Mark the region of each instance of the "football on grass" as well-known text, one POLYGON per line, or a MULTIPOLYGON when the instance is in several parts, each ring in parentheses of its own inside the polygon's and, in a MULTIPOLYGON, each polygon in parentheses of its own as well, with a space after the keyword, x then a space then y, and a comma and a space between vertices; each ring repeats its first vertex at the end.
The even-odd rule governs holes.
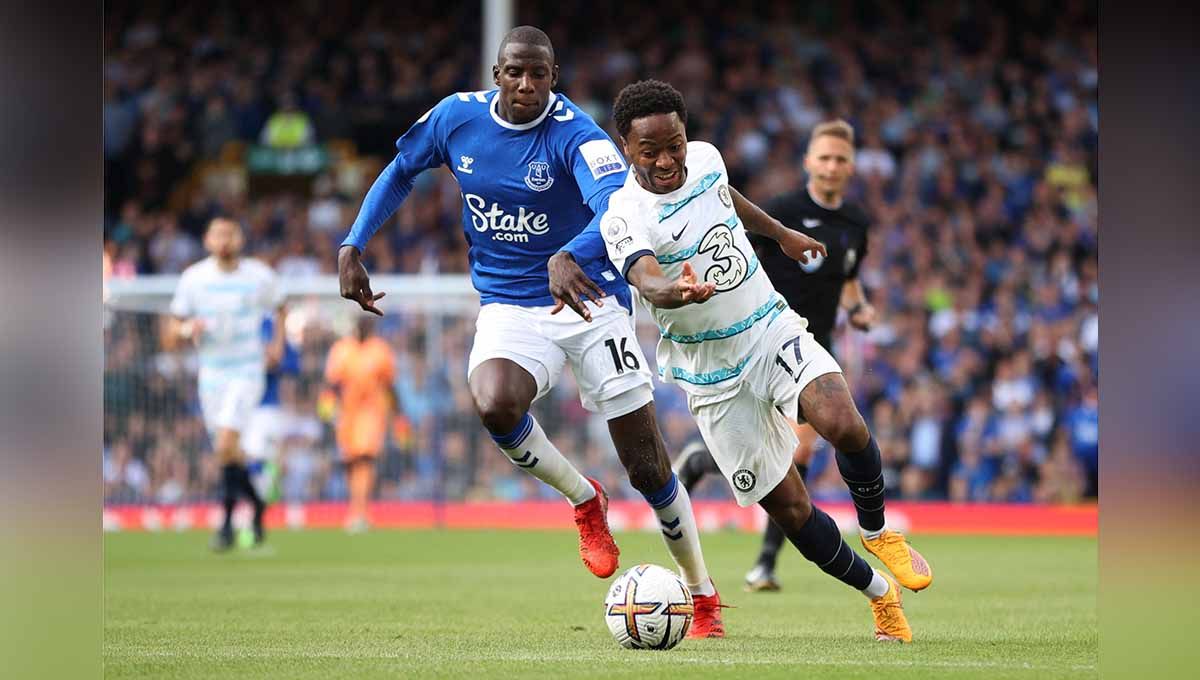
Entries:
POLYGON ((605 602, 605 617, 608 627, 619 644, 628 649, 653 649, 664 650, 673 648, 684 638, 691 624, 694 612, 693 598, 688 588, 675 573, 658 565, 643 564, 630 569, 617 578, 609 589, 605 602))

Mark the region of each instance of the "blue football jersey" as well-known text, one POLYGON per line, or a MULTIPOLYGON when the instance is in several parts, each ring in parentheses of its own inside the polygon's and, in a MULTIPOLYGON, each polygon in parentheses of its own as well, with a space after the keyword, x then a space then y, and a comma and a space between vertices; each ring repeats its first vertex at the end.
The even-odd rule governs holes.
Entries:
POLYGON ((361 248, 411 190, 413 179, 423 170, 445 165, 455 174, 463 199, 463 230, 468 243, 472 280, 484 304, 497 302, 526 306, 552 305, 546 263, 559 249, 572 252, 580 266, 601 288, 631 310, 628 286, 606 256, 596 221, 606 211, 608 197, 624 183, 627 165, 611 139, 590 117, 561 94, 551 93, 546 110, 535 120, 519 125, 504 121, 497 112, 498 90, 457 93, 447 97, 423 116, 397 141, 398 154, 373 185, 345 242, 361 248))

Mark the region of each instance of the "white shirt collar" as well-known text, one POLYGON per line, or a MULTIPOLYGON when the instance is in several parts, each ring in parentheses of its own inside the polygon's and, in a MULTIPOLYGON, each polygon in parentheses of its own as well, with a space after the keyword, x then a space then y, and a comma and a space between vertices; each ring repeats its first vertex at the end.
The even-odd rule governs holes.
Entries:
POLYGON ((497 108, 500 95, 498 90, 496 94, 492 99, 489 109, 490 114, 493 120, 501 126, 508 129, 521 131, 530 129, 540 124, 551 111, 557 99, 557 95, 551 91, 545 110, 535 119, 524 124, 516 124, 506 121, 499 116, 497 108))

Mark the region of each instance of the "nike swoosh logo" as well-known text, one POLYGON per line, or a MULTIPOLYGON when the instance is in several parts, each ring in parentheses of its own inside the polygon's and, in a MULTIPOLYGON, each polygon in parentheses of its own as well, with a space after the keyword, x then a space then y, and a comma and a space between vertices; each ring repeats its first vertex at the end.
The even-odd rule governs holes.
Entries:
POLYGON ((680 238, 690 223, 689 221, 676 233, 672 234, 672 239, 676 241, 680 238))

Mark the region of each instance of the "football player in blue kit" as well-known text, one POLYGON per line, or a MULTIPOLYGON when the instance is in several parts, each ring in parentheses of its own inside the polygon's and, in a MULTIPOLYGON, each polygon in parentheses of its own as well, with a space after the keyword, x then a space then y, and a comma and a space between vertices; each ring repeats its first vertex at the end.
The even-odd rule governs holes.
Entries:
POLYGON ((605 212, 609 196, 623 184, 628 168, 611 139, 589 116, 560 93, 553 92, 559 73, 550 39, 538 28, 520 25, 502 40, 493 74, 497 90, 453 93, 417 120, 397 142, 398 153, 373 184, 337 256, 341 294, 371 313, 382 314, 374 303, 385 294, 373 292, 360 258, 367 241, 408 195, 419 172, 444 165, 454 174, 463 195, 463 230, 467 240, 472 281, 482 300, 468 367, 468 383, 478 415, 500 449, 516 465, 559 491, 575 508, 582 560, 601 579, 616 571, 619 553, 606 523, 607 494, 597 481, 584 477, 553 444, 528 410, 532 402, 552 389, 565 363, 570 361, 584 407, 605 416, 616 449, 634 488, 643 494, 661 522, 664 541, 695 598, 695 619, 688 637, 724 637, 719 597, 706 570, 689 496, 674 474, 656 421, 649 370, 634 331, 629 287, 607 258, 597 229, 584 230, 605 212), (549 313, 569 306, 577 315, 549 313), (550 270, 561 285, 550 286, 550 270))

